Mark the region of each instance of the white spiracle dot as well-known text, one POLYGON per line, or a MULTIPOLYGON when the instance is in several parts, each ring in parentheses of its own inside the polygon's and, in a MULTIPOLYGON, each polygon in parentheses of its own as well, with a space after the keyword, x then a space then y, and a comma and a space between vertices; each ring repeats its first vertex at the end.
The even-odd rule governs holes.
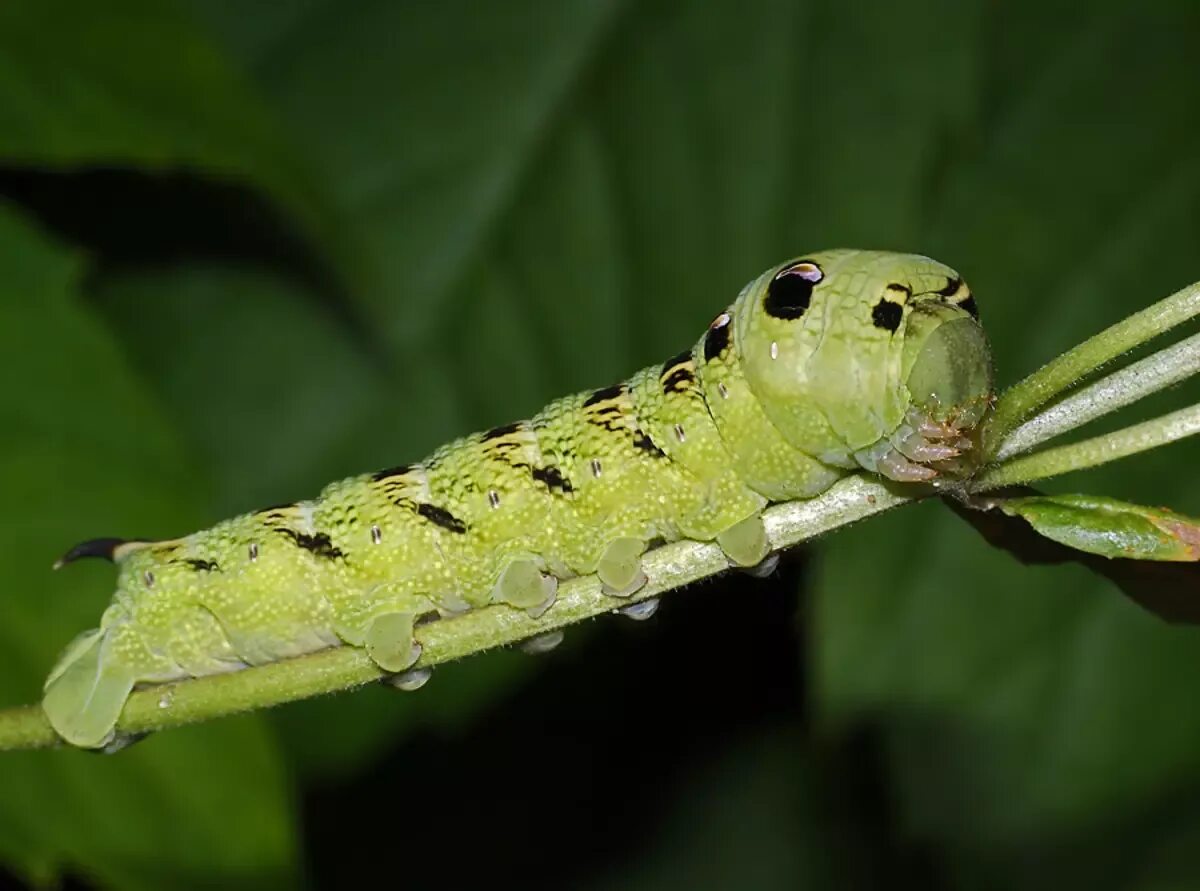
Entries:
POLYGON ((248 557, 251 562, 257 561, 259 554, 259 548, 257 543, 251 543, 248 548, 248 557))
POLYGON ((153 587, 155 581, 155 577, 152 572, 147 570, 143 575, 143 579, 146 587, 153 587))
POLYGON ((596 478, 600 478, 602 471, 602 466, 600 460, 594 457, 591 461, 591 469, 592 475, 596 478))
POLYGON ((372 542, 377 545, 381 543, 382 539, 382 531, 378 525, 371 525, 370 532, 372 542))
POLYGON ((717 387, 719 393, 722 399, 727 399, 729 395, 727 388, 723 382, 718 382, 717 387))
POLYGON ((771 359, 774 360, 778 358, 779 351, 778 342, 771 342, 769 350, 771 359))
POLYGON ((500 494, 494 490, 489 490, 487 495, 490 506, 494 509, 499 507, 500 503, 500 494))
POLYGON ((686 436, 685 431, 682 425, 678 423, 674 425, 673 430, 675 437, 681 443, 686 442, 686 436))

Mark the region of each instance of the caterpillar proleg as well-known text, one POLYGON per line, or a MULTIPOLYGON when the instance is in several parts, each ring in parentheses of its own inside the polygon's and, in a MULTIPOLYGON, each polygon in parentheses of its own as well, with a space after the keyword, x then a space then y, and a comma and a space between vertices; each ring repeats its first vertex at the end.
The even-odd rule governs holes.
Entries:
POLYGON ((76 746, 103 747, 111 743, 120 711, 133 687, 241 669, 336 646, 361 646, 382 669, 401 676, 420 656, 412 628, 426 618, 499 604, 536 613, 552 608, 559 580, 595 572, 613 598, 628 596, 646 583, 640 560, 650 543, 690 539, 717 542, 735 567, 764 567, 772 557, 760 516, 769 503, 815 497, 849 473, 875 473, 910 485, 961 479, 974 470, 975 432, 993 401, 991 354, 969 289, 954 270, 922 256, 838 249, 810 254, 768 270, 747 284, 692 348, 619 384, 558 399, 530 419, 454 440, 423 461, 333 482, 312 500, 249 513, 181 538, 161 541, 99 539, 74 547, 59 563, 100 555, 118 564, 117 591, 98 625, 69 644, 46 680, 43 707, 57 733, 76 746))

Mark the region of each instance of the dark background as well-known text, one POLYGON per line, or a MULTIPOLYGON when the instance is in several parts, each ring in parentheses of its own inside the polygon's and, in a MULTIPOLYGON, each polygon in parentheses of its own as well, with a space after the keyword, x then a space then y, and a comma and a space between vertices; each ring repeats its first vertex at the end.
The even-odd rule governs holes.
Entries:
MULTIPOLYGON (((112 589, 112 567, 85 563, 54 575, 47 567, 72 542, 101 535, 172 537, 243 510, 308 496, 336 477, 416 459, 447 438, 531 414, 553 396, 610 382, 690 345, 744 282, 772 263, 815 248, 853 246, 921 251, 953 265, 972 283, 1006 384, 1076 341, 1200 276, 1200 7, 1191 2, 616 2, 205 2, 8 2, 0 7, 0 703, 32 703, 60 647, 98 618, 112 589)), ((511 882, 533 888, 1113 888, 1160 891, 1200 887, 1200 631, 1164 625, 1079 567, 1027 568, 989 547, 940 505, 929 502, 860 524, 793 556, 766 582, 737 575, 671 595, 649 624, 607 617, 573 630, 553 655, 485 654, 440 670, 419 694, 372 689, 158 735, 113 758, 66 751, 0 754, 0 871, 11 883, 119 888, 351 886, 371 881, 437 887, 511 882)), ((1186 443, 1057 485, 1200 512, 1196 445, 1186 443)))

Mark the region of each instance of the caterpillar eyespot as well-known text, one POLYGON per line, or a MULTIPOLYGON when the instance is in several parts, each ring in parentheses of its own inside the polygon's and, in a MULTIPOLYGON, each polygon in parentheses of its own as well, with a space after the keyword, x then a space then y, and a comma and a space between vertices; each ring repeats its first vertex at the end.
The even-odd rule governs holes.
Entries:
MULTIPOLYGON (((499 604, 537 615, 553 607, 560 578, 594 573, 614 597, 629 597, 647 581, 640 561, 648 546, 684 539, 718 542, 731 564, 761 575, 776 565, 759 515, 768 503, 815 497, 848 473, 878 473, 904 483, 950 482, 974 472, 975 432, 992 402, 991 353, 970 292, 958 273, 924 256, 838 249, 809 255, 766 271, 748 285, 690 349, 619 384, 558 399, 531 419, 453 441, 424 460, 331 483, 313 500, 250 513, 173 541, 97 539, 69 550, 59 565, 87 556, 107 557, 119 567, 115 597, 98 624, 67 646, 46 681, 42 706, 58 734, 75 745, 99 749, 113 744, 116 719, 133 688, 265 664, 334 646, 362 647, 399 688, 415 689, 429 674, 413 666, 419 654, 412 630, 424 620, 499 604)), ((647 618, 655 601, 619 608, 630 618, 647 618)))

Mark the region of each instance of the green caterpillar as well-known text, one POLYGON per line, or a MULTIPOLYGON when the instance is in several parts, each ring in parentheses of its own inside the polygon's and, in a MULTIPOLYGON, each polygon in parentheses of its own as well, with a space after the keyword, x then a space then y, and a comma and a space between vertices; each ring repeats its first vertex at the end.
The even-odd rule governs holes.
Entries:
POLYGON ((640 559, 650 543, 688 539, 718 542, 734 566, 756 567, 771 556, 760 513, 770 503, 815 497, 848 473, 870 471, 903 483, 939 482, 972 472, 973 434, 993 401, 990 350, 968 287, 952 269, 922 256, 838 249, 815 254, 770 269, 748 284, 690 351, 636 373, 624 383, 554 401, 532 419, 455 440, 422 462, 334 482, 313 500, 246 514, 183 538, 159 542, 100 539, 74 547, 59 563, 89 556, 104 556, 119 565, 117 591, 98 625, 69 644, 46 680, 43 707, 56 732, 76 746, 109 745, 120 711, 134 686, 226 672, 340 645, 359 646, 387 672, 404 672, 419 657, 413 623, 429 614, 447 615, 496 603, 537 613, 552 607, 559 579, 595 573, 614 597, 628 596, 646 582, 640 559))

